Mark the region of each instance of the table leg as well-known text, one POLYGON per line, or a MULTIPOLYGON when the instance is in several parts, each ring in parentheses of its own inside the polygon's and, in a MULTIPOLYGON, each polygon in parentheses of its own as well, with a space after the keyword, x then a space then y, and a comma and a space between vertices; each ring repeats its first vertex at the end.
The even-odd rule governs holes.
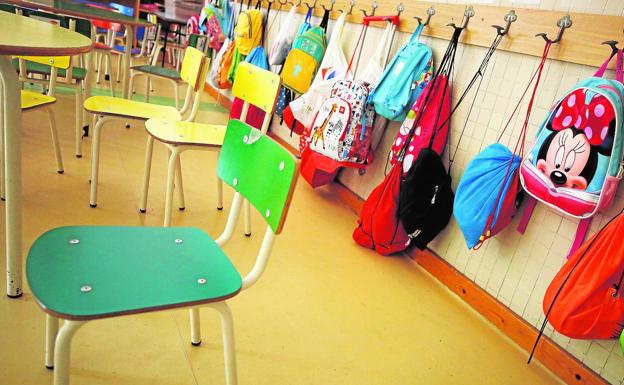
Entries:
POLYGON ((168 37, 169 33, 170 23, 167 23, 163 22, 163 26, 165 31, 164 38, 162 53, 161 66, 161 67, 165 68, 165 62, 167 45, 168 37))
POLYGON ((7 264, 7 296, 12 297, 18 297, 22 295, 22 252, 21 248, 22 236, 21 187, 21 145, 20 141, 21 121, 20 88, 17 74, 14 69, 8 56, 0 55, 0 74, 3 84, 3 98, 4 131, 4 165, 6 179, 6 242, 7 264))
MULTIPOLYGON (((125 27, 127 31, 126 35, 125 50, 123 61, 123 67, 124 71, 122 91, 122 97, 127 99, 129 96, 129 86, 130 68, 132 53, 133 41, 134 33, 132 25, 126 25, 125 27)), ((122 69, 117 69, 120 71, 122 69)))

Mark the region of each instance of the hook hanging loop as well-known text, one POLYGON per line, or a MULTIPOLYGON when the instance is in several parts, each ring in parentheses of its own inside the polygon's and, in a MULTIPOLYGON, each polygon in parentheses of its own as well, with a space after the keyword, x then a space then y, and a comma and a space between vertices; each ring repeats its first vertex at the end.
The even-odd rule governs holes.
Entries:
POLYGON ((467 28, 470 18, 474 16, 475 15, 474 8, 471 6, 467 6, 465 10, 463 18, 461 27, 457 27, 454 23, 450 23, 446 26, 450 26, 456 29, 464 30, 467 28))
POLYGON ((417 16, 413 17, 418 21, 418 23, 424 27, 428 26, 430 22, 432 16, 435 15, 435 8, 432 6, 427 9, 427 17, 425 21, 423 23, 422 18, 421 18, 417 16))
POLYGON ((554 44, 560 42, 564 33, 565 29, 569 28, 573 25, 572 20, 569 15, 564 16, 558 20, 557 25, 560 28, 557 36, 556 39, 552 40, 547 37, 546 33, 539 33, 535 35, 543 38, 546 42, 551 42, 549 43, 554 44))
POLYGON ((504 28, 500 26, 496 25, 491 26, 498 30, 497 31, 498 35, 503 36, 507 35, 509 31, 511 24, 517 20, 517 16, 515 12, 515 10, 510 10, 510 11, 506 16, 505 14, 504 21, 506 22, 506 26, 504 28))

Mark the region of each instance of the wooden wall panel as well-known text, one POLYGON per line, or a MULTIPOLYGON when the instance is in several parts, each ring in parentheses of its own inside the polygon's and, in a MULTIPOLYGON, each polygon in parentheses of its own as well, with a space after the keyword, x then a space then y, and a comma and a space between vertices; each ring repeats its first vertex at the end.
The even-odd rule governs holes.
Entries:
MULTIPOLYGON (((624 17, 577 13, 570 13, 573 25, 565 31, 562 42, 552 47, 549 57, 557 60, 593 66, 600 66, 610 51, 600 43, 607 40, 624 40, 624 17)), ((498 49, 540 57, 544 46, 544 40, 534 35, 540 32, 544 32, 554 39, 559 31, 556 22, 567 13, 523 8, 513 8, 518 16, 517 21, 512 24, 509 34, 501 43, 498 49)), ((431 19, 430 25, 423 30, 423 35, 449 40, 453 30, 445 25, 452 22, 460 26, 466 6, 462 4, 443 4, 424 1, 403 1, 404 9, 400 30, 406 32, 414 31, 418 22, 412 17, 419 16, 425 19, 427 9, 432 5, 437 12, 431 19)), ((493 24, 504 26, 504 17, 512 8, 482 5, 474 5, 475 15, 470 20, 467 30, 461 39, 462 43, 485 47, 489 47, 495 35, 493 24)), ((376 15, 396 15, 399 0, 380 0, 376 15)), ((370 13, 371 2, 358 1, 347 21, 358 23, 363 19, 359 8, 364 8, 370 13)), ((339 14, 338 9, 349 9, 350 0, 336 0, 331 17, 335 19, 339 14)), ((322 16, 321 3, 329 8, 329 0, 318 1, 315 11, 315 16, 322 16)), ((308 10, 303 2, 298 11, 304 13, 308 10)), ((290 9, 290 5, 284 5, 282 10, 290 9)))

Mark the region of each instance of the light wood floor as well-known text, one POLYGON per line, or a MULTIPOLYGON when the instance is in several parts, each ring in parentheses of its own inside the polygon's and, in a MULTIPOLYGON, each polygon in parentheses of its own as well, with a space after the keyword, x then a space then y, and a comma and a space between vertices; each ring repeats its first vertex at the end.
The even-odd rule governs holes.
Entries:
MULTIPOLYGON (((328 385, 459 384, 557 384, 561 383, 538 363, 526 364, 527 355, 414 263, 404 258, 385 258, 355 245, 350 236, 357 220, 354 214, 322 190, 314 192, 304 181, 298 185, 284 233, 277 241, 268 269, 256 286, 230 301, 234 315, 239 378, 241 385, 278 385, 305 384, 328 385)), ((52 227, 73 224, 139 225, 162 226, 166 164, 164 147, 156 144, 148 212, 140 215, 138 207, 146 134, 139 123, 126 130, 122 122, 104 127, 102 139, 101 170, 98 208, 89 208, 88 201, 91 138, 84 139, 85 155, 81 160, 73 157, 73 97, 61 94, 55 108, 63 149, 66 174, 56 174, 46 114, 34 110, 23 115, 24 254, 38 235, 52 227)), ((192 347, 186 311, 171 311, 92 322, 81 329, 75 339, 70 373, 74 385, 205 385, 224 384, 221 337, 218 316, 208 309, 202 312, 203 345, 192 347)), ((52 383, 52 373, 43 367, 44 316, 26 286, 24 296, 14 300, 0 295, 0 385, 40 385, 52 383)), ((228 213, 215 210, 215 176, 216 152, 186 152, 182 157, 187 208, 185 212, 174 211, 173 225, 198 226, 217 237, 228 213)), ((242 220, 227 251, 242 273, 249 270, 263 232, 260 215, 253 213, 253 237, 243 237, 242 220)), ((227 116, 221 111, 202 111, 201 121, 226 122, 227 116)), ((170 93, 168 85, 155 84, 157 94, 170 93)), ((4 221, 0 221, 0 240, 4 245, 4 221)), ((0 287, 5 289, 5 274, 0 274, 0 287)), ((232 194, 226 190, 226 209, 232 194)), ((4 269, 5 259, 0 257, 0 270, 4 269)))

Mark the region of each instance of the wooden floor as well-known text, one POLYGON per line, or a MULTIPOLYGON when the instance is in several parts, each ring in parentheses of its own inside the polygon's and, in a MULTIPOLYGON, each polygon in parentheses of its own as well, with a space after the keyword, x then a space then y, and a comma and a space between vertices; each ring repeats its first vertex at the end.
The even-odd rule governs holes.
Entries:
MULTIPOLYGON (((384 258, 355 245, 351 238, 357 217, 323 190, 313 191, 304 181, 298 185, 283 235, 277 240, 268 269, 256 286, 230 301, 234 315, 239 379, 241 385, 284 385, 305 384, 328 385, 462 384, 557 384, 561 383, 538 363, 526 364, 527 355, 408 258, 384 258)), ((73 96, 61 93, 55 109, 65 159, 65 174, 57 175, 45 112, 32 111, 23 115, 24 253, 38 235, 52 227, 71 224, 130 225, 162 226, 166 164, 164 147, 156 144, 147 214, 139 214, 138 207, 146 133, 139 123, 126 130, 122 121, 103 129, 98 208, 88 207, 91 138, 85 138, 85 155, 81 160, 73 157, 73 96)), ((74 340, 71 368, 72 385, 205 385, 224 384, 222 349, 218 316, 208 309, 202 311, 203 343, 198 347, 191 346, 187 311, 170 311, 98 321, 83 326, 74 340)), ((26 286, 24 296, 14 300, 0 295, 0 385, 40 385, 52 383, 52 373, 43 366, 44 316, 26 286)), ((187 210, 174 212, 173 225, 198 226, 217 237, 225 221, 232 192, 226 190, 226 211, 216 211, 215 167, 217 154, 212 152, 185 152, 182 158, 187 210)), ((249 270, 264 230, 260 216, 253 212, 253 237, 243 237, 242 219, 234 239, 226 250, 242 273, 249 270)), ((225 122, 228 116, 208 103, 199 120, 225 122)), ((157 94, 170 94, 169 84, 155 84, 157 94)), ((0 222, 0 241, 4 244, 4 221, 0 222)), ((5 288, 5 274, 0 274, 0 287, 5 288)))

